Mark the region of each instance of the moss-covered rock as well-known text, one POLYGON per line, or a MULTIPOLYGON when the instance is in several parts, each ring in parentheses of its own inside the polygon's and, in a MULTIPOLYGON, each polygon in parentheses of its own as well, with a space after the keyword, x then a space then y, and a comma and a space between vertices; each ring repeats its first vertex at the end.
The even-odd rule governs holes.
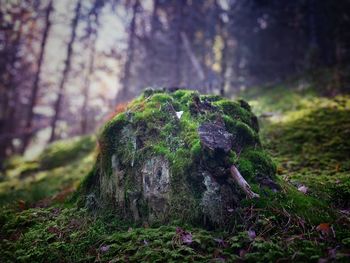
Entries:
POLYGON ((126 111, 118 114, 105 125, 99 137, 99 153, 94 169, 85 180, 81 188, 86 198, 84 204, 91 208, 102 207, 113 207, 119 216, 143 222, 167 222, 171 220, 182 220, 186 222, 215 225, 221 225, 229 222, 232 214, 246 196, 232 178, 230 171, 230 166, 235 165, 243 176, 256 192, 262 192, 263 187, 278 189, 275 179, 275 167, 271 160, 263 150, 259 139, 257 118, 251 111, 249 105, 243 101, 234 102, 217 96, 201 95, 195 91, 179 90, 173 92, 148 90, 128 105, 126 111))

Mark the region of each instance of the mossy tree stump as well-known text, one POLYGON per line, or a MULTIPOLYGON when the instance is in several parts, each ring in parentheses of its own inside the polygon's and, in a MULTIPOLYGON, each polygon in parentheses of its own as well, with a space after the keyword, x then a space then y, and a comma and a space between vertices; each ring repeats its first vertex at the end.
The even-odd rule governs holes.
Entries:
POLYGON ((124 112, 118 114, 105 125, 99 137, 99 152, 94 169, 86 179, 82 187, 86 195, 86 205, 92 209, 112 207, 117 215, 140 222, 166 222, 177 219, 190 222, 218 225, 227 224, 242 200, 248 197, 257 197, 264 187, 278 189, 275 179, 275 165, 263 150, 258 135, 259 128, 257 119, 246 102, 242 100, 235 102, 213 95, 201 95, 197 92, 185 90, 169 91, 147 90, 138 98, 132 101, 124 112), (239 176, 243 178, 249 190, 257 196, 248 196, 238 181, 239 176), (233 175, 238 172, 238 176, 235 180, 233 175))

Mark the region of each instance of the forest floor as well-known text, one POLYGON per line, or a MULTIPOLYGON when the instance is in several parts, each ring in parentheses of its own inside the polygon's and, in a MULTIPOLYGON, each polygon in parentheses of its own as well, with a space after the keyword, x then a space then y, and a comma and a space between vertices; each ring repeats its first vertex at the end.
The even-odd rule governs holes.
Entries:
POLYGON ((18 157, 11 158, 6 164, 6 173, 0 175, 0 262, 182 262, 350 262, 350 96, 339 96, 331 98, 322 97, 309 90, 289 89, 277 86, 266 89, 260 94, 257 88, 241 95, 249 101, 255 113, 261 118, 261 137, 264 145, 276 161, 279 180, 293 193, 293 197, 282 203, 280 199, 271 200, 263 206, 249 202, 242 207, 240 215, 248 219, 246 224, 237 225, 236 229, 211 231, 177 222, 173 222, 165 226, 136 225, 116 219, 114 215, 107 212, 100 216, 92 214, 69 202, 69 198, 92 166, 95 155, 95 138, 90 136, 57 142, 50 146, 34 161, 25 161, 18 157))

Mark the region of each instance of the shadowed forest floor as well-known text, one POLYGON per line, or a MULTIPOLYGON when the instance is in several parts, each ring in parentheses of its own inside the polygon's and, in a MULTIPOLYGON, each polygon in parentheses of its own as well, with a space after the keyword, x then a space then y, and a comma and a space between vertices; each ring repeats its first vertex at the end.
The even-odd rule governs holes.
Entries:
POLYGON ((107 210, 102 216, 93 215, 82 208, 76 208, 70 198, 82 179, 92 167, 95 153, 95 138, 90 136, 57 142, 47 148, 36 160, 28 161, 15 157, 7 161, 5 174, 0 175, 0 204, 2 208, 0 214, 0 262, 84 262, 88 261, 117 262, 191 262, 195 261, 214 262, 288 262, 292 261, 301 262, 349 262, 350 256, 350 96, 340 96, 330 98, 322 97, 309 90, 285 89, 281 86, 265 89, 262 94, 253 89, 241 95, 249 101, 255 113, 260 117, 261 137, 264 145, 274 158, 283 192, 288 190, 289 198, 285 199, 278 193, 255 202, 248 201, 235 211, 236 228, 217 231, 205 230, 178 222, 172 222, 166 226, 137 225, 119 220, 107 210))

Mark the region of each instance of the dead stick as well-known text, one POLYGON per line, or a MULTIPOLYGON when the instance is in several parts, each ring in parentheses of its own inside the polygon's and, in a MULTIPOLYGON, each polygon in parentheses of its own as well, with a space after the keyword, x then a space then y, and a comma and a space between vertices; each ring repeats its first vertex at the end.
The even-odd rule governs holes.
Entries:
POLYGON ((232 177, 234 180, 244 192, 249 199, 256 198, 260 197, 260 196, 252 191, 250 186, 247 182, 242 176, 234 164, 230 168, 230 170, 232 177))

